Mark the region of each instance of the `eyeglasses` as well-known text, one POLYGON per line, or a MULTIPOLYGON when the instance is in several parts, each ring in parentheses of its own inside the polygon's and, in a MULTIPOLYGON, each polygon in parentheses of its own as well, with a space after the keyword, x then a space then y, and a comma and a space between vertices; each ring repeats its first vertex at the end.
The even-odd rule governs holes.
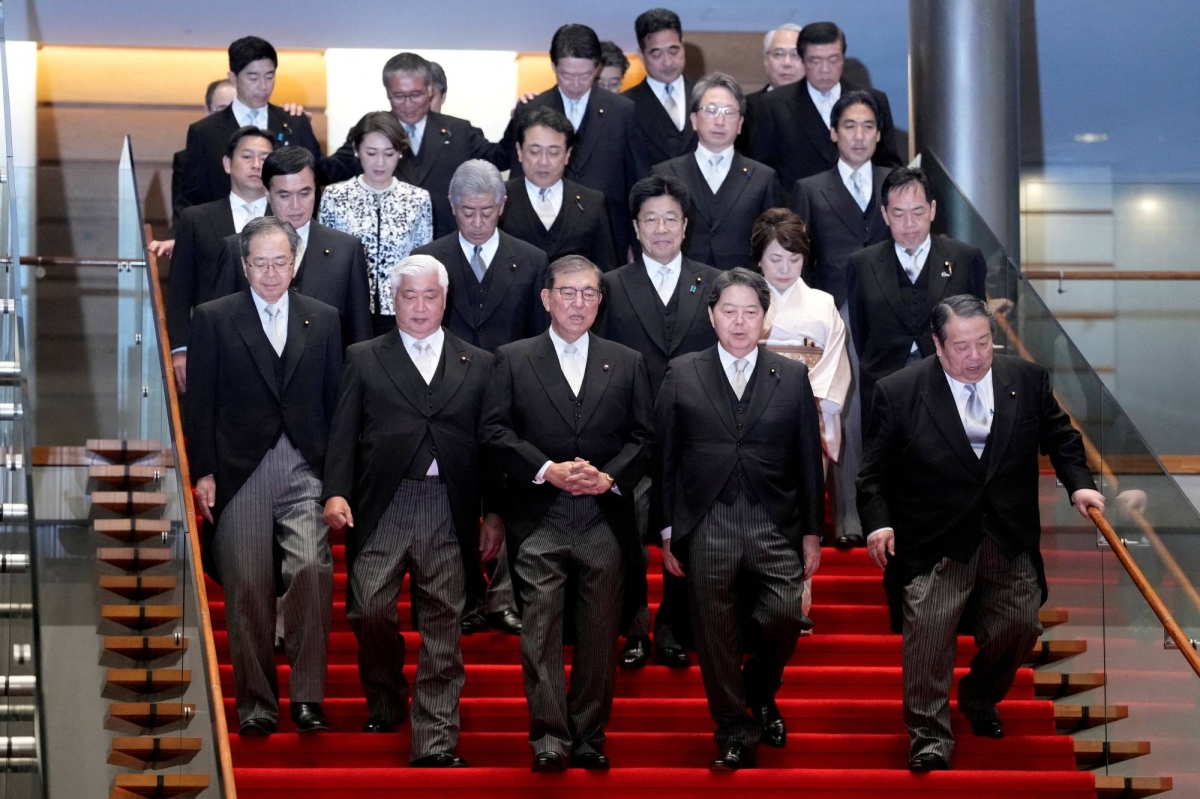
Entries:
POLYGON ((639 224, 653 229, 657 227, 660 222, 669 230, 677 229, 682 223, 682 219, 673 215, 668 215, 663 217, 659 217, 654 215, 648 215, 643 217, 638 217, 639 224))
POLYGON ((416 91, 405 94, 395 94, 391 95, 391 99, 398 103, 418 103, 430 97, 429 91, 416 91))
POLYGON ((272 261, 261 260, 252 262, 247 262, 250 268, 260 272, 264 272, 271 269, 279 273, 290 271, 294 264, 293 259, 276 259, 272 261))
POLYGON ((768 56, 773 60, 779 61, 794 60, 802 60, 799 52, 797 48, 790 49, 779 48, 769 51, 768 56))
POLYGON ((723 116, 728 118, 732 118, 740 114, 739 109, 731 106, 719 106, 711 103, 710 105, 702 106, 699 110, 706 116, 711 119, 715 119, 719 116, 723 116))
POLYGON ((552 289, 558 292, 561 298, 567 302, 573 302, 577 296, 581 296, 586 303, 592 303, 597 302, 600 298, 602 293, 599 288, 588 287, 581 289, 568 286, 552 289))

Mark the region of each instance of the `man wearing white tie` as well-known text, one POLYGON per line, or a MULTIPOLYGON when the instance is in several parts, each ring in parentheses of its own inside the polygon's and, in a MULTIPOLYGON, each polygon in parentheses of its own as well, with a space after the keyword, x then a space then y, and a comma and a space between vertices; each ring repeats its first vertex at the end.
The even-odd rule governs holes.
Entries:
POLYGON ((1038 455, 1047 453, 1072 504, 1086 518, 1091 507, 1104 512, 1104 496, 1095 490, 1080 436, 1054 397, 1048 374, 1042 367, 1013 356, 993 355, 992 312, 980 297, 958 294, 939 301, 932 311, 932 335, 937 354, 876 383, 858 485, 859 510, 872 561, 883 570, 894 632, 903 632, 904 713, 910 739, 910 770, 919 771, 948 769, 954 748, 949 701, 959 631, 973 633, 978 650, 957 690, 958 707, 976 737, 1001 738, 1004 734, 998 705, 1042 630, 1037 614, 1047 595, 1040 550, 1038 455))
POLYGON ((696 149, 697 137, 693 122, 688 113, 688 106, 695 82, 683 76, 686 60, 680 17, 666 8, 655 8, 642 13, 635 21, 635 31, 643 64, 648 75, 642 82, 622 94, 635 102, 635 119, 644 140, 651 166, 692 152, 696 149))

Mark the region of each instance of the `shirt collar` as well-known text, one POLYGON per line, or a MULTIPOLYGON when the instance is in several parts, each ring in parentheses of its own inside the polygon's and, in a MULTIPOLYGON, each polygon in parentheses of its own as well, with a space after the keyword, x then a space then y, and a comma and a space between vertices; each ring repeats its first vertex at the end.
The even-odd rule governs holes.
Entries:
POLYGON ((839 158, 837 166, 844 184, 850 184, 852 174, 856 171, 864 177, 864 187, 869 190, 873 184, 873 172, 871 162, 868 160, 856 170, 843 160, 839 158))
POLYGON ((305 247, 307 247, 312 224, 311 220, 302 226, 296 229, 296 231, 300 237, 305 247))
POLYGON ((236 119, 240 121, 244 119, 251 119, 261 110, 265 115, 268 111, 266 106, 259 109, 252 109, 246 105, 235 95, 231 106, 236 119))
MULTIPOLYGON (((949 373, 944 371, 947 380, 952 392, 956 399, 964 395, 968 384, 961 382, 949 375, 949 373)), ((981 400, 985 399, 984 394, 990 389, 992 381, 992 370, 990 367, 988 371, 975 385, 981 396, 981 400)))
MULTIPOLYGON (((554 347, 557 355, 560 361, 564 350, 569 344, 556 333, 552 326, 548 330, 549 336, 554 347)), ((577 357, 582 356, 586 362, 589 349, 589 341, 590 333, 584 333, 581 337, 574 342, 577 357)))
POLYGON ((442 327, 438 327, 436 330, 424 339, 418 339, 403 331, 397 328, 405 349, 411 356, 411 348, 415 342, 424 341, 428 342, 432 347, 435 356, 440 354, 443 346, 445 334, 442 327))
MULTIPOLYGON (((490 265, 498 249, 500 239, 499 234, 499 229, 497 228, 492 235, 481 247, 481 256, 486 264, 490 265)), ((458 236, 460 245, 469 263, 474 254, 475 245, 467 241, 460 232, 458 236)))
MULTIPOLYGON (((561 177, 557 182, 548 188, 547 193, 547 199, 554 200, 562 194, 564 185, 561 177)), ((542 189, 534 184, 526 177, 525 184, 529 197, 535 201, 539 199, 542 189)))
POLYGON ((590 97, 591 89, 590 89, 576 101, 571 100, 562 90, 560 86, 558 90, 563 101, 564 105, 564 113, 568 111, 572 102, 578 102, 581 109, 586 109, 590 97))
POLYGON ((810 83, 806 82, 806 87, 811 98, 816 102, 819 100, 827 102, 836 103, 841 95, 841 84, 840 81, 826 93, 823 93, 818 90, 810 83))
POLYGON ((649 275, 651 275, 652 282, 656 282, 658 278, 658 273, 661 268, 666 267, 673 273, 677 273, 681 272, 682 254, 681 250, 671 261, 664 263, 660 263, 652 258, 647 254, 643 252, 643 261, 649 275))
POLYGON ((255 200, 249 201, 242 198, 231 190, 230 195, 230 201, 231 209, 237 211, 241 209, 243 205, 248 203, 253 211, 260 216, 265 212, 268 198, 266 195, 255 200))
MULTIPOLYGON (((723 370, 728 374, 734 363, 737 358, 729 352, 718 342, 717 347, 719 358, 721 362, 723 370)), ((752 371, 756 364, 759 349, 756 347, 744 357, 748 362, 746 370, 747 376, 752 371)))
MULTIPOLYGON (((254 291, 251 286, 250 291, 252 299, 261 318, 264 314, 268 303, 254 291)), ((274 305, 283 313, 285 319, 289 308, 289 295, 286 290, 279 300, 274 305)))
MULTIPOLYGON (((669 84, 672 88, 672 94, 677 104, 684 105, 687 100, 683 97, 684 89, 684 80, 682 74, 669 84)), ((646 79, 651 88, 659 98, 665 97, 665 88, 668 84, 659 81, 647 75, 646 79)))
POLYGON ((719 151, 712 151, 707 148, 701 143, 697 143, 696 151, 697 161, 706 166, 709 157, 720 155, 726 157, 721 166, 728 166, 731 162, 734 147, 732 144, 723 150, 719 151))
MULTIPOLYGON (((928 234, 926 238, 918 247, 913 255, 920 264, 927 255, 931 246, 931 234, 928 234)), ((909 257, 904 248, 899 243, 895 243, 895 248, 898 258, 905 258, 909 257)))

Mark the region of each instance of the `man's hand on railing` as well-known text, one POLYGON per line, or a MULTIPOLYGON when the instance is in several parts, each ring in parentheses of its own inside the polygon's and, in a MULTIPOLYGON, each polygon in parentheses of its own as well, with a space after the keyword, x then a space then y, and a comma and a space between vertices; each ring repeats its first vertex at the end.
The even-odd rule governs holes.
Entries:
POLYGON ((195 489, 195 496, 200 510, 203 515, 210 523, 214 521, 211 510, 215 505, 216 493, 215 478, 211 474, 201 478, 196 484, 195 489))
POLYGON ((323 513, 323 519, 327 526, 333 529, 338 530, 348 527, 353 528, 354 524, 351 510, 345 498, 338 496, 333 496, 326 501, 323 513))
POLYGON ((186 376, 187 360, 186 350, 177 351, 172 353, 172 365, 178 389, 180 393, 186 393, 186 376))
POLYGON ((992 312, 994 316, 1006 316, 1009 311, 1014 307, 1014 303, 1011 299, 1005 298, 992 298, 987 301, 987 305, 992 312))
POLYGON ((1118 512, 1125 518, 1131 518, 1135 513, 1140 514, 1144 514, 1147 506, 1147 496, 1144 491, 1137 489, 1130 489, 1117 494, 1115 500, 1118 512))
POLYGON ((152 240, 148 246, 149 251, 158 257, 168 257, 172 255, 175 244, 175 239, 169 239, 167 240, 152 240))
POLYGON ((1103 515, 1105 508, 1105 501, 1104 497, 1100 492, 1090 489, 1078 489, 1071 497, 1072 502, 1080 514, 1086 519, 1090 519, 1088 509, 1093 506, 1103 515))

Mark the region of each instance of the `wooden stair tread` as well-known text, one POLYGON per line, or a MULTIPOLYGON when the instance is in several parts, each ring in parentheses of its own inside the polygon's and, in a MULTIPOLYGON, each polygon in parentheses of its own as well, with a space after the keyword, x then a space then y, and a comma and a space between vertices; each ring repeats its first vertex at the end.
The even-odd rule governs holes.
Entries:
POLYGON ((112 739, 107 762, 111 765, 141 769, 151 768, 158 769, 175 766, 190 761, 201 751, 201 739, 197 737, 168 736, 153 736, 117 737, 112 739))
POLYGON ((173 688, 190 685, 192 673, 190 669, 110 669, 106 672, 106 683, 112 685, 141 693, 156 693, 173 688))
POLYGON ((111 575, 101 575, 99 579, 99 587, 128 599, 137 600, 153 597, 175 589, 178 584, 178 579, 172 575, 161 576, 111 575))
POLYGON ((1036 642, 1027 662, 1037 665, 1056 662, 1085 653, 1088 649, 1086 640, 1071 640, 1065 639, 1047 640, 1043 639, 1036 642))
POLYGON ((88 468, 88 478, 106 484, 126 488, 133 486, 141 486, 159 479, 163 476, 163 469, 149 466, 126 465, 93 465, 88 468))
POLYGON ((162 492, 123 491, 96 491, 91 493, 91 502, 93 507, 97 507, 128 516, 142 513, 152 509, 165 507, 167 500, 166 494, 162 492))
POLYGON ((1034 671, 1034 683, 1035 695, 1039 697, 1057 698, 1073 695, 1105 685, 1105 675, 1101 672, 1071 673, 1064 673, 1045 671, 1034 671))
POLYGON ((114 787, 109 799, 127 799, 131 797, 153 797, 178 796, 204 790, 209 786, 209 778, 207 774, 188 774, 173 773, 160 775, 150 774, 119 774, 114 776, 114 787))
POLYGON ((101 605, 101 619, 114 622, 133 629, 144 629, 180 620, 183 616, 183 609, 181 605, 106 605, 101 605))
POLYGON ((180 636, 177 641, 174 635, 165 636, 104 636, 104 650, 136 660, 152 660, 187 651, 189 644, 188 637, 180 636))
POLYGON ((110 704, 108 713, 110 717, 134 724, 144 728, 152 728, 190 719, 195 717, 196 704, 175 702, 160 703, 142 702, 115 702, 110 704))
POLYGON ((1048 629, 1069 622, 1069 611, 1061 609, 1050 609, 1044 608, 1039 611, 1039 619, 1044 629, 1048 629))
POLYGON ((1111 775, 1096 775, 1096 791, 1099 799, 1139 799, 1172 790, 1173 786, 1172 777, 1126 777, 1111 775))
POLYGON ((171 562, 174 558, 174 552, 170 548, 160 547, 101 547, 96 549, 96 559, 107 564, 129 571, 137 571, 171 562))
POLYGON ((1054 705, 1054 712, 1057 729, 1061 732, 1073 732, 1128 718, 1129 712, 1127 705, 1063 705, 1054 705))
POLYGON ((139 543, 150 538, 159 537, 171 530, 171 521, 167 519, 95 519, 93 523, 93 531, 127 543, 139 543))
POLYGON ((86 450, 115 463, 128 463, 159 452, 163 450, 162 442, 155 440, 90 439, 86 443, 86 450))
POLYGON ((1151 750, 1151 743, 1147 741, 1110 741, 1073 739, 1077 768, 1088 769, 1113 763, 1121 762, 1149 754, 1151 750))

